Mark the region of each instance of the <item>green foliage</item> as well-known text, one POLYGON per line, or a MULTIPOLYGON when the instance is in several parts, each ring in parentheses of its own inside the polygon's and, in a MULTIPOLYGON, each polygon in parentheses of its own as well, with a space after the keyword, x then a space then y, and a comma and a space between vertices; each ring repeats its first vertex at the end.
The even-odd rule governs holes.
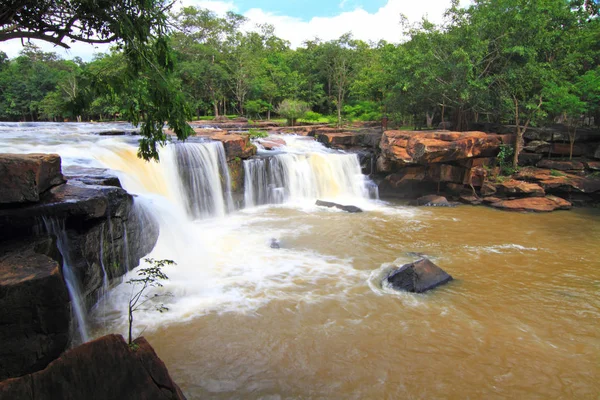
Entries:
POLYGON ((556 177, 561 177, 566 175, 562 172, 551 168, 550 175, 556 177))
POLYGON ((139 269, 137 272, 138 277, 126 281, 126 283, 132 285, 132 291, 128 305, 128 320, 129 324, 128 333, 128 342, 131 347, 132 343, 132 330, 134 317, 134 313, 139 310, 150 309, 154 309, 162 313, 169 310, 162 303, 158 304, 156 300, 162 297, 170 295, 168 293, 149 295, 146 292, 152 288, 158 288, 163 287, 161 281, 168 280, 168 276, 161 270, 165 267, 177 264, 171 260, 156 260, 148 257, 144 261, 150 265, 139 269))
POLYGON ((286 118, 288 125, 294 126, 297 120, 304 117, 310 109, 309 105, 305 102, 296 100, 288 99, 284 99, 279 105, 276 110, 278 114, 286 118))
POLYGON ((352 105, 348 105, 344 106, 343 111, 346 116, 351 119, 357 119, 361 121, 373 121, 380 120, 382 116, 379 105, 375 102, 371 101, 360 101, 352 105))
POLYGON ((513 146, 507 145, 500 145, 500 151, 496 158, 497 164, 500 169, 500 173, 505 176, 509 176, 517 172, 517 168, 513 167, 512 158, 514 154, 514 150, 513 146))
POLYGON ((248 134, 251 140, 252 139, 265 138, 269 136, 267 132, 257 129, 251 128, 250 130, 249 128, 248 134))
POLYGON ((318 122, 322 120, 323 116, 323 115, 317 112, 309 111, 307 111, 302 119, 311 122, 318 122))

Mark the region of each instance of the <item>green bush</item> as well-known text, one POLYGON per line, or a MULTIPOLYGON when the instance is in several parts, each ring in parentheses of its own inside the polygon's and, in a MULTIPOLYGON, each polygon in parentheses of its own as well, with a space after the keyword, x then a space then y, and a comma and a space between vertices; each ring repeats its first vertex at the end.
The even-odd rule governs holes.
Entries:
POLYGON ((277 113, 285 118, 286 118, 288 125, 294 126, 297 120, 304 117, 310 110, 308 103, 301 101, 289 99, 284 99, 279 105, 276 110, 277 113))
POLYGON ((357 119, 361 121, 375 121, 381 119, 381 113, 380 106, 376 102, 370 101, 361 101, 351 105, 347 105, 343 107, 343 113, 349 120, 353 120, 357 119))
POLYGON ((501 144, 500 147, 500 151, 496 157, 497 161, 497 165, 500 167, 500 171, 501 175, 508 176, 514 174, 518 169, 514 167, 512 162, 514 151, 513 146, 501 144))
POLYGON ((321 118, 323 118, 322 114, 318 113, 319 112, 308 111, 303 118, 305 120, 311 122, 317 122, 321 120, 321 118))
POLYGON ((268 133, 266 131, 258 130, 260 129, 251 128, 250 130, 249 128, 248 134, 250 138, 251 139, 264 138, 268 137, 268 133))

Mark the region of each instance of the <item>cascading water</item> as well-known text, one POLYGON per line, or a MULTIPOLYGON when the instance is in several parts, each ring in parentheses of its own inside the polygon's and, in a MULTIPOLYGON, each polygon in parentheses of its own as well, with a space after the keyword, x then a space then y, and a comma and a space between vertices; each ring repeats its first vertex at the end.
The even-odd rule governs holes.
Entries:
POLYGON ((84 303, 78 280, 73 269, 69 249, 69 245, 67 236, 63 221, 59 221, 53 218, 49 218, 43 217, 43 221, 46 228, 47 232, 55 236, 57 241, 57 246, 63 259, 62 272, 67 287, 71 302, 71 308, 74 320, 77 326, 74 327, 73 331, 78 333, 78 337, 72 335, 73 342, 87 342, 89 339, 88 328, 84 303))
POLYGON ((331 151, 316 142, 290 137, 285 139, 289 147, 283 151, 290 151, 271 156, 263 157, 244 161, 245 175, 245 206, 249 207, 266 204, 276 204, 290 201, 324 199, 349 199, 356 198, 365 199, 378 197, 376 186, 362 174, 358 156, 354 154, 349 154, 331 151))
POLYGON ((231 181, 223 145, 219 142, 207 142, 203 143, 179 143, 168 146, 164 149, 163 153, 171 152, 169 159, 174 160, 178 172, 177 189, 189 215, 196 219, 217 216, 223 216, 232 210, 233 206, 231 191, 231 181))

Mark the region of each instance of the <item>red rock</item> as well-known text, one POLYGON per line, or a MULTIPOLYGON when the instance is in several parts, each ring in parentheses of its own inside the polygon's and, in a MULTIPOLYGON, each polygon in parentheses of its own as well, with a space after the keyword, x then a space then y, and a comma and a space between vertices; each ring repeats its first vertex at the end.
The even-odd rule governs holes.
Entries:
POLYGON ((586 161, 585 164, 586 168, 592 170, 596 171, 600 170, 600 161, 586 161))
POLYGON ((280 148, 286 145, 286 143, 284 139, 273 137, 267 137, 269 138, 259 139, 258 142, 267 150, 272 150, 278 148, 280 148))
POLYGON ((557 210, 567 210, 572 207, 571 203, 561 198, 554 196, 548 196, 544 197, 532 197, 510 200, 504 200, 491 204, 492 207, 509 211, 522 211, 545 212, 549 212, 557 210))
POLYGON ((496 184, 497 192, 501 194, 508 195, 525 195, 535 197, 541 197, 545 196, 544 190, 540 185, 533 183, 529 183, 522 181, 512 179, 496 184))
POLYGON ((584 170, 584 163, 577 161, 562 161, 545 159, 538 162, 537 167, 542 168, 553 169, 562 171, 575 170, 584 170))
POLYGON ((135 348, 130 348, 121 335, 108 335, 77 347, 68 351, 47 366, 44 370, 18 378, 3 380, 0 384, 0 398, 5 399, 47 400, 56 399, 67 400, 148 399, 180 400, 186 398, 179 388, 172 380, 164 364, 158 357, 148 342, 143 337, 135 340, 135 348))
POLYGON ((481 132, 432 132, 410 131, 387 131, 383 134, 380 144, 382 152, 382 157, 397 165, 441 163, 481 157, 492 157, 496 155, 502 142, 498 135, 488 134, 481 132))
POLYGON ((232 160, 236 158, 240 158, 243 159, 248 158, 256 154, 256 147, 251 143, 248 135, 218 133, 209 137, 213 140, 216 140, 222 142, 225 149, 225 152, 228 160, 232 160))
MULTIPOLYGON (((551 143, 551 144, 539 146, 536 150, 537 153, 546 153, 550 152, 554 156, 559 155, 566 156, 570 155, 570 143, 551 143)), ((573 149, 573 156, 582 156, 586 154, 586 149, 585 145, 581 144, 575 143, 573 149)))
POLYGON ((592 193, 600 191, 600 177, 580 176, 562 172, 558 174, 554 174, 551 170, 531 167, 527 167, 520 170, 514 177, 518 179, 537 183, 547 192, 573 192, 592 193))
POLYGON ((65 183, 61 171, 61 160, 59 155, 55 154, 0 154, 0 186, 2 189, 0 192, 0 204, 5 203, 36 202, 40 200, 40 194, 54 186, 65 183))

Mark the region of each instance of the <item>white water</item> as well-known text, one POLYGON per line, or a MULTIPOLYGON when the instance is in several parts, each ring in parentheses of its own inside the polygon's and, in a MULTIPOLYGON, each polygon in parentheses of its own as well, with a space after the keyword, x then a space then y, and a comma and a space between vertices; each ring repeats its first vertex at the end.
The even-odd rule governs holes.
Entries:
POLYGON ((53 218, 49 218, 43 217, 43 221, 47 232, 56 237, 57 245, 63 259, 62 271, 63 275, 71 301, 71 307, 72 313, 75 318, 74 323, 78 335, 71 338, 74 343, 81 343, 89 340, 88 325, 85 307, 85 303, 82 294, 79 283, 72 266, 69 243, 64 225, 64 221, 59 221, 53 218))
POLYGON ((321 200, 334 200, 350 202, 360 199, 378 198, 376 186, 362 174, 358 156, 328 149, 310 138, 294 136, 277 136, 286 142, 285 146, 278 149, 274 155, 266 151, 260 152, 264 157, 244 161, 245 173, 245 193, 244 198, 246 207, 268 204, 321 200))
MULTIPOLYGON (((102 124, 0 124, 0 134, 3 139, 0 152, 53 152, 61 155, 64 166, 73 165, 108 168, 118 175, 124 188, 137 196, 135 202, 159 220, 160 233, 157 245, 149 256, 156 259, 172 259, 178 264, 165 270, 169 278, 162 290, 173 293, 167 313, 157 315, 154 311, 138 311, 135 328, 138 334, 145 329, 153 329, 165 323, 191 319, 215 311, 251 312, 272 299, 283 296, 300 295, 307 300, 330 295, 330 289, 318 286, 321 280, 336 274, 345 274, 359 280, 367 279, 367 275, 351 268, 349 261, 325 256, 306 249, 286 249, 284 243, 311 228, 291 221, 287 227, 285 217, 264 217, 264 207, 253 208, 233 213, 229 178, 222 144, 192 142, 170 145, 160 151, 161 163, 143 161, 138 158, 136 138, 131 136, 104 137, 89 133, 104 128, 102 124), (263 219, 267 222, 273 218, 284 224, 279 228, 257 228, 263 219), (283 240, 284 249, 275 250, 268 247, 271 237, 283 240)), ((316 199, 330 200, 372 209, 380 207, 370 200, 369 183, 361 173, 357 156, 327 149, 310 138, 285 137, 286 146, 278 150, 270 161, 265 157, 267 152, 259 152, 262 158, 246 162, 246 166, 255 166, 258 171, 275 165, 281 181, 250 181, 247 186, 264 198, 248 202, 249 206, 271 203, 312 213, 328 213, 341 211, 314 206, 316 199)), ((126 330, 127 303, 132 290, 130 285, 121 284, 110 289, 96 310, 95 319, 110 330, 126 330)), ((134 271, 124 277, 124 281, 135 275, 134 271)))

